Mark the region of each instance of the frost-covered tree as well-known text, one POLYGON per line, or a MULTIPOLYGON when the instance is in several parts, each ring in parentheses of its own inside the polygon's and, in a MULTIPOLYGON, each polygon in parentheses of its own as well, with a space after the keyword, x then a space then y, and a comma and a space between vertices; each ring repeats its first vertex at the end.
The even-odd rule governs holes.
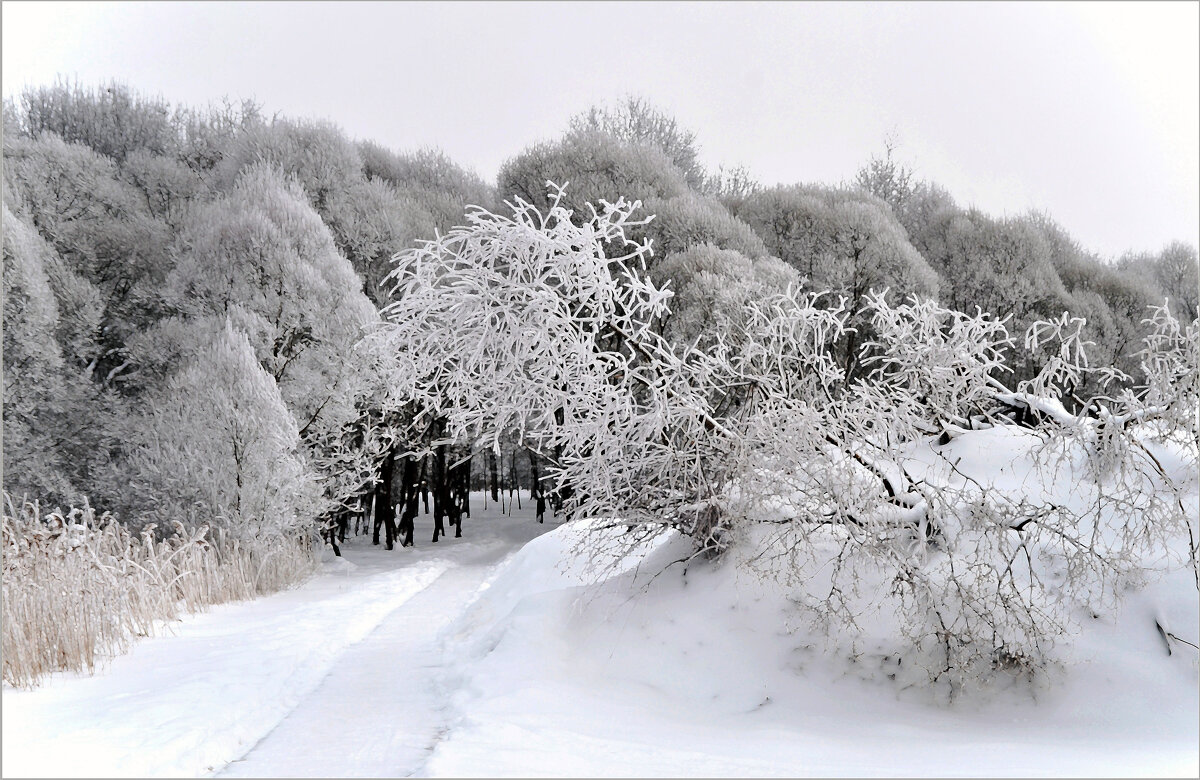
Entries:
POLYGON ((1014 329, 1023 329, 1038 318, 1056 316, 1070 307, 1067 292, 1051 260, 1050 247, 1041 231, 1028 218, 993 219, 975 210, 950 217, 945 223, 941 243, 931 250, 927 258, 943 279, 939 297, 948 307, 964 311, 976 308, 1014 318, 1014 329))
POLYGON ((905 211, 914 189, 914 172, 896 159, 895 154, 898 144, 890 138, 884 142, 884 153, 883 157, 873 156, 868 163, 856 173, 855 184, 860 188, 887 203, 894 213, 898 215, 905 211))
POLYGON ((131 514, 142 523, 180 521, 191 527, 206 525, 226 528, 241 540, 296 533, 312 528, 318 488, 301 451, 297 427, 271 375, 264 370, 245 335, 228 322, 171 377, 162 391, 149 398, 147 412, 131 424, 127 476, 133 495, 131 514))
POLYGON ((208 183, 219 164, 233 147, 233 139, 243 132, 263 124, 260 105, 248 99, 236 103, 224 98, 220 103, 203 108, 179 108, 176 112, 175 122, 181 137, 178 159, 208 183))
POLYGON ((628 96, 612 107, 595 106, 571 119, 570 130, 577 133, 600 131, 624 141, 651 145, 661 150, 681 172, 690 187, 700 189, 706 180, 706 173, 699 161, 695 134, 678 123, 676 119, 637 96, 628 96))
POLYGON ((1162 295, 1169 297, 1173 306, 1185 319, 1200 316, 1200 261, 1196 248, 1183 242, 1177 241, 1168 245, 1158 253, 1129 253, 1122 257, 1118 264, 1121 269, 1144 278, 1148 274, 1159 287, 1162 295))
POLYGON ((907 240, 904 230, 891 214, 887 205, 874 196, 854 190, 794 186, 758 191, 743 202, 736 213, 762 237, 769 252, 798 270, 810 290, 831 292, 846 299, 855 328, 847 330, 843 361, 848 375, 858 371, 856 352, 865 323, 858 316, 869 293, 889 289, 901 295, 934 296, 940 287, 937 275, 907 240))
POLYGON ((362 279, 363 292, 379 309, 386 305, 388 294, 381 282, 391 269, 391 260, 394 255, 415 245, 418 241, 432 237, 437 229, 434 215, 414 199, 403 196, 388 182, 377 178, 370 181, 357 182, 345 190, 333 194, 330 199, 328 224, 337 244, 362 279))
POLYGON ((60 440, 69 433, 66 416, 69 404, 64 360, 54 334, 59 325, 59 310, 44 265, 51 252, 32 227, 14 215, 5 203, 3 211, 3 287, 4 291, 3 336, 4 385, 3 408, 3 461, 4 489, 13 494, 64 502, 74 497, 75 490, 66 473, 60 440))
MULTIPOLYGON (((401 198, 413 203, 430 214, 437 229, 444 231, 463 222, 467 206, 491 203, 494 197, 493 189, 476 174, 461 167, 438 149, 426 149, 411 153, 398 154, 372 142, 362 142, 358 147, 363 163, 363 172, 369 180, 390 184, 401 198)), ((431 238, 434 232, 430 231, 420 238, 431 238)))
POLYGON ((253 124, 235 136, 216 170, 216 181, 222 189, 232 189, 245 170, 258 166, 277 169, 297 181, 318 213, 326 215, 331 197, 348 188, 361 177, 362 161, 354 144, 347 139, 338 127, 328 122, 298 121, 279 118, 270 123, 253 124))
POLYGON ((543 143, 531 147, 502 165, 498 177, 497 195, 501 199, 519 198, 544 210, 550 207, 546 187, 548 181, 569 183, 561 204, 572 210, 583 221, 588 215, 587 203, 613 202, 624 197, 646 202, 652 198, 666 199, 683 196, 690 191, 684 175, 661 149, 651 144, 627 141, 600 130, 571 132, 560 141, 543 143))
MULTIPOLYGON (((960 681, 1010 668, 1037 669, 1076 605, 1098 604, 1115 597, 1124 578, 1186 523, 1186 506, 1172 504, 1172 476, 1148 459, 1127 459, 1139 434, 1123 422, 1158 414, 1148 392, 1096 404, 1083 417, 1067 413, 1057 398, 1089 371, 1077 318, 1034 323, 1022 344, 1041 362, 1037 374, 1010 387, 997 380, 1013 341, 1003 321, 920 302, 895 306, 880 292, 865 296, 860 309, 873 326, 871 340, 860 347, 864 376, 848 379, 835 348, 850 326, 848 303, 788 289, 748 301, 704 350, 675 348, 649 327, 669 308, 671 296, 635 271, 647 245, 625 242, 634 207, 622 201, 596 210, 583 223, 556 198, 547 214, 518 201, 510 218, 476 211, 468 224, 397 260, 397 295, 378 338, 397 352, 392 381, 396 401, 415 405, 418 420, 436 420, 445 439, 493 447, 508 430, 546 455, 560 490, 570 488, 569 511, 620 528, 618 547, 671 528, 693 538, 699 553, 739 547, 751 561, 779 560, 813 616, 838 630, 853 630, 866 611, 901 615, 898 628, 913 646, 918 664, 933 677, 960 681), (1057 498, 1053 466, 1037 484, 1005 487, 980 483, 934 449, 975 427, 1017 432, 1017 423, 1041 431, 1050 447, 1115 452, 1126 470, 1097 470, 1095 480, 1057 498), (1075 601, 1058 598, 1064 577, 1075 601), (1126 446, 1104 444, 1115 434, 1126 446)), ((1194 370, 1194 350, 1168 347, 1152 351, 1181 358, 1159 373, 1179 378, 1194 370)))
POLYGON ((735 217, 715 198, 692 193, 670 198, 649 198, 644 205, 646 212, 654 215, 654 219, 632 237, 638 238, 645 237, 650 239, 655 261, 689 248, 706 244, 737 252, 752 259, 767 257, 768 253, 763 241, 750 226, 735 217))
POLYGON ((733 250, 721 249, 710 244, 701 244, 670 255, 654 266, 653 278, 674 292, 662 325, 664 335, 675 344, 687 347, 707 348, 717 339, 730 337, 740 329, 737 325, 746 314, 748 302, 787 290, 788 286, 800 287, 800 276, 794 269, 776 258, 764 257, 754 260, 733 250))
POLYGON ((748 198, 737 212, 763 239, 769 252, 795 267, 806 279, 811 289, 832 291, 846 295, 853 306, 871 290, 889 288, 899 292, 928 296, 937 293, 937 276, 910 245, 903 229, 888 212, 886 206, 874 197, 848 190, 795 186, 763 190, 748 198))
MULTIPOLYGON (((275 381, 304 441, 319 455, 319 441, 338 440, 344 428, 358 423, 369 368, 358 361, 353 347, 378 316, 348 260, 338 252, 330 233, 295 182, 267 166, 255 166, 245 171, 227 197, 197 210, 180 238, 179 262, 167 281, 168 294, 180 316, 165 320, 140 342, 136 351, 146 370, 160 370, 164 357, 168 363, 187 359, 188 340, 171 345, 172 336, 185 335, 191 320, 226 319, 247 336, 260 364, 275 381)), ((339 482, 335 474, 326 473, 331 485, 339 482)), ((345 497, 330 494, 330 499, 339 504, 345 497)))
POLYGON ((185 164, 174 157, 153 154, 141 148, 129 154, 121 167, 122 177, 135 186, 141 196, 150 215, 168 225, 173 230, 180 229, 190 204, 203 196, 206 188, 200 176, 185 164))
POLYGON ((716 198, 732 212, 736 212, 745 199, 762 189, 761 185, 744 166, 719 167, 716 172, 708 175, 700 188, 701 192, 716 198))
POLYGON ((904 228, 912 244, 927 260, 936 253, 944 241, 944 227, 949 218, 961 211, 951 194, 939 185, 926 181, 921 181, 912 185, 910 192, 899 209, 893 208, 896 218, 904 228))
POLYGON ((26 216, 62 259, 61 273, 48 269, 61 297, 61 310, 71 317, 88 310, 93 353, 77 357, 104 378, 124 363, 121 350, 127 338, 148 321, 155 292, 169 268, 170 227, 152 216, 136 189, 122 178, 114 162, 79 144, 69 144, 49 133, 36 140, 5 139, 5 182, 20 204, 17 212, 26 216))
POLYGON ((178 147, 179 138, 169 104, 161 98, 138 94, 127 85, 112 82, 96 87, 85 87, 78 83, 61 80, 50 86, 26 88, 19 96, 22 131, 32 137, 48 134, 56 135, 69 143, 80 143, 100 154, 119 161, 136 151, 160 155, 172 154, 178 147))

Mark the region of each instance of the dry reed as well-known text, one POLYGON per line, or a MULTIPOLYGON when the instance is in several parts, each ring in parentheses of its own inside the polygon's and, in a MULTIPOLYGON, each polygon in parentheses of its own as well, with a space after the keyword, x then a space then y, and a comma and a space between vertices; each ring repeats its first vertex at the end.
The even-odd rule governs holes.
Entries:
POLYGON ((316 552, 310 540, 292 537, 240 540, 221 529, 212 534, 206 527, 190 531, 176 521, 171 534, 158 534, 152 525, 135 534, 107 514, 98 516, 90 506, 43 514, 38 502, 16 502, 5 492, 3 522, 2 680, 16 687, 34 688, 46 674, 62 670, 93 672, 100 661, 127 650, 136 638, 152 634, 159 623, 213 604, 246 599, 280 590, 303 580, 315 570, 316 552))

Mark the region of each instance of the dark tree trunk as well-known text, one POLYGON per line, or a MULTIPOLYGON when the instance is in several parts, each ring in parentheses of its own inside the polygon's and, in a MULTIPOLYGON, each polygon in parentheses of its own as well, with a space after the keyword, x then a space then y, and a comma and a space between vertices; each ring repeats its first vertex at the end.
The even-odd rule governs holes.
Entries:
POLYGON ((444 519, 447 508, 445 488, 447 480, 446 475, 445 453, 446 445, 437 445, 433 454, 432 482, 434 529, 432 541, 436 543, 445 532, 444 527, 444 519))
POLYGON ((516 492, 516 501, 518 511, 522 508, 520 493, 520 487, 517 473, 516 462, 516 447, 514 447, 511 454, 510 463, 510 513, 514 488, 516 492))
POLYGON ((383 502, 380 497, 381 486, 377 484, 375 490, 375 499, 372 516, 373 532, 372 545, 380 545, 380 532, 382 524, 381 513, 381 505, 383 502))
MULTIPOLYGON (((573 492, 570 486, 561 484, 556 484, 551 491, 550 496, 551 505, 556 515, 561 513, 563 506, 571 500, 573 492)), ((555 419, 557 424, 561 426, 565 424, 565 412, 561 407, 555 411, 555 419)), ((556 446, 554 454, 555 462, 561 465, 562 459, 563 451, 561 446, 556 446)))
POLYGON ((425 514, 430 514, 430 494, 429 485, 433 478, 432 456, 422 457, 420 488, 421 497, 425 514))
POLYGON ((538 461, 536 454, 530 449, 528 453, 530 463, 531 483, 531 499, 535 500, 536 512, 536 518, 539 523, 544 523, 545 500, 540 479, 540 473, 538 461))
POLYGON ((470 503, 469 499, 471 490, 471 484, 473 464, 473 460, 469 455, 463 466, 462 472, 461 491, 463 512, 466 517, 471 517, 470 503))
POLYGON ((454 528, 456 537, 461 537, 461 519, 460 492, 459 486, 461 479, 460 475, 462 465, 455 463, 456 454, 451 447, 447 454, 451 461, 451 465, 444 472, 445 476, 441 492, 442 497, 444 501, 446 518, 450 526, 454 528))
POLYGON ((401 543, 403 547, 414 546, 414 539, 415 519, 419 509, 420 471, 417 459, 407 456, 404 463, 403 475, 402 500, 403 509, 398 531, 402 534, 401 543))
POLYGON ((380 474, 381 478, 377 495, 376 507, 378 516, 376 522, 376 541, 378 537, 378 528, 381 521, 385 532, 385 549, 390 550, 394 549, 394 541, 396 533, 395 518, 395 507, 393 499, 394 450, 389 450, 381 465, 380 474))
POLYGON ((491 499, 496 502, 500 502, 499 491, 499 483, 497 463, 497 458, 494 450, 488 450, 488 473, 490 484, 490 491, 491 499))
POLYGON ((345 517, 344 513, 339 513, 339 516, 330 519, 325 525, 321 533, 322 538, 326 540, 333 550, 335 556, 341 557, 341 553, 336 538, 339 525, 345 521, 345 517))

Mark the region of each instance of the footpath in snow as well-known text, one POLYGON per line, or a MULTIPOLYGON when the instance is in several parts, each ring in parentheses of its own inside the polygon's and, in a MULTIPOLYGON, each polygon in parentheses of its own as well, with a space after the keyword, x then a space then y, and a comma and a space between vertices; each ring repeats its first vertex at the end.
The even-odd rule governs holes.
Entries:
POLYGON ((386 552, 363 535, 343 546, 343 559, 327 559, 320 574, 295 589, 249 602, 221 605, 165 626, 159 636, 144 639, 93 676, 58 673, 34 691, 3 689, 3 775, 7 777, 114 777, 199 776, 222 772, 230 776, 397 776, 417 771, 444 726, 439 713, 439 632, 473 596, 498 562, 553 525, 535 523, 526 511, 507 518, 494 505, 482 512, 482 495, 473 496, 474 518, 464 518, 464 538, 429 543, 430 530, 419 524, 417 547, 386 552))

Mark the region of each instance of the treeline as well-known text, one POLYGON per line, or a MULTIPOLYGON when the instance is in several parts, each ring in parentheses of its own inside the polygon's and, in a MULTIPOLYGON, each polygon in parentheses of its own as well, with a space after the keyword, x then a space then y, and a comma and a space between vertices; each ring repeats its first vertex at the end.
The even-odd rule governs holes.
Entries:
MULTIPOLYGON (((492 185, 436 151, 394 152, 369 141, 352 141, 332 123, 267 117, 253 102, 187 109, 115 84, 95 88, 60 83, 27 90, 4 104, 4 488, 51 505, 90 502, 134 527, 171 521, 222 527, 240 536, 285 536, 339 528, 374 504, 385 542, 411 543, 417 493, 432 490, 440 534, 445 522, 460 534, 465 487, 494 479, 487 457, 471 458, 473 442, 439 443, 439 420, 421 420, 386 403, 393 364, 364 343, 390 299, 391 257, 462 222, 468 204, 497 210, 514 197, 548 208, 548 181, 568 185, 563 203, 583 222, 600 200, 637 199, 654 219, 629 237, 653 242, 648 275, 676 291, 670 312, 653 325, 673 343, 704 346, 745 301, 793 285, 845 297, 855 329, 838 356, 848 381, 862 372, 856 340, 872 335, 864 304, 873 289, 935 298, 954 309, 1012 315, 1011 331, 1066 311, 1085 317, 1095 357, 1138 377, 1139 368, 1127 355, 1144 334, 1147 308, 1168 298, 1183 320, 1197 317, 1197 250, 1182 244, 1109 263, 1087 251, 1044 214, 999 220, 956 204, 949 194, 885 156, 870 161, 849 184, 764 186, 738 170, 709 171, 699 164, 697 138, 673 119, 638 99, 578 115, 559 139, 525 149, 505 163, 492 185)), ((516 431, 502 443, 499 473, 535 489, 555 454, 529 455, 516 431)), ((1016 351, 1008 365, 1033 374, 1016 351)))

